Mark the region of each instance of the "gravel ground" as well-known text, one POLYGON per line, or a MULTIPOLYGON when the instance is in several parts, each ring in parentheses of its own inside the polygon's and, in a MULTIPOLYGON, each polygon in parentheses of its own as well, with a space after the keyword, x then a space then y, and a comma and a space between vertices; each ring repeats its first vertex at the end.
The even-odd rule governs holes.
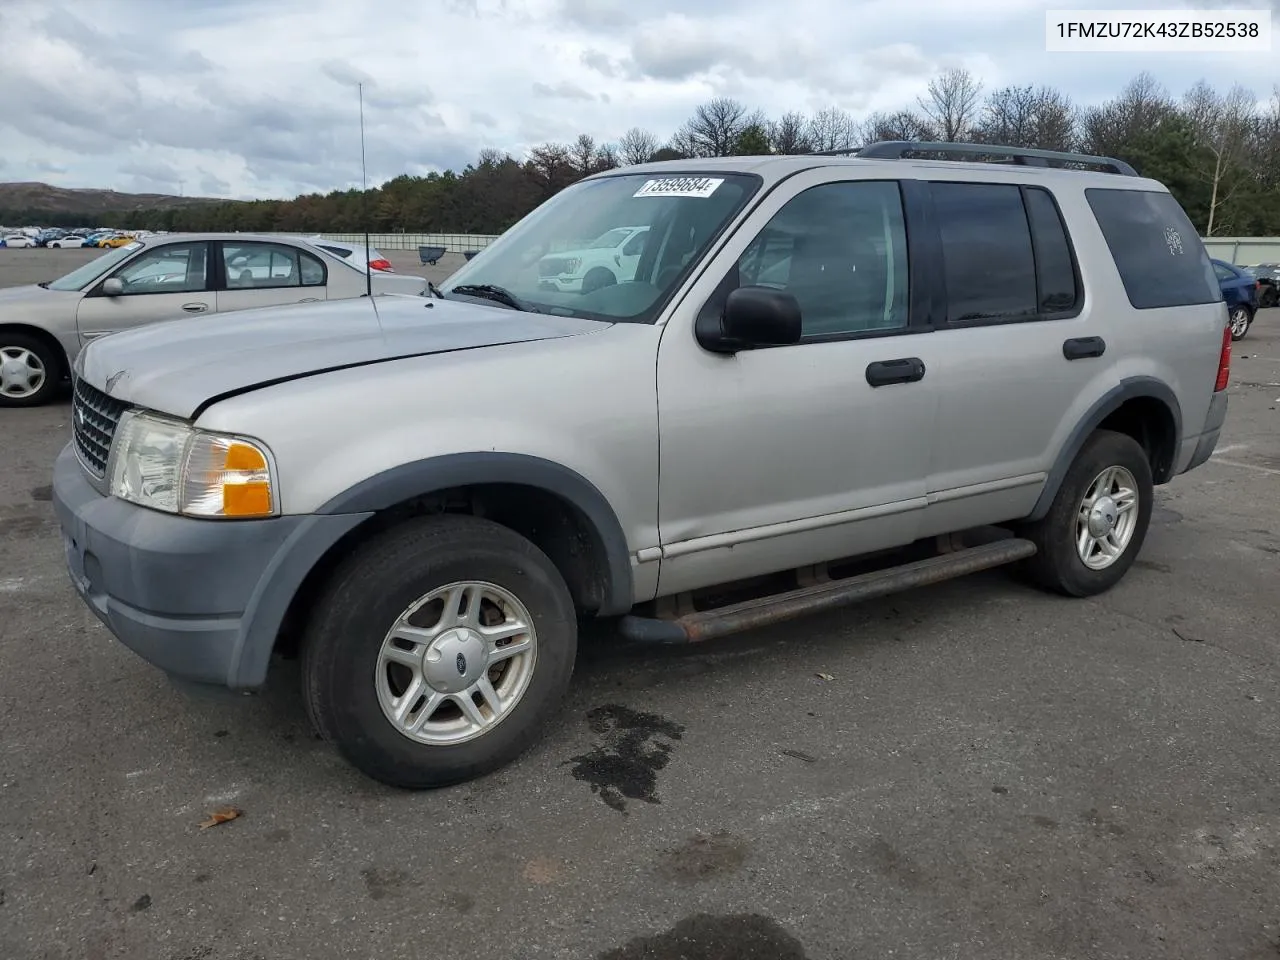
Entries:
MULTIPOLYGON (((69 434, 67 404, 0 414, 0 959, 259 960, 429 956, 582 960, 843 960, 847 958, 1275 958, 1280 950, 1280 712, 1280 605, 1280 319, 1270 310, 1237 348, 1227 431, 1213 461, 1161 490, 1145 552, 1123 585, 1087 602, 1046 597, 993 572, 690 651, 636 652, 606 633, 587 639, 566 709, 533 753, 491 778, 452 789, 414 795, 366 781, 311 735, 303 719, 296 672, 284 663, 259 695, 194 700, 115 642, 75 598, 65 576, 49 499, 49 465, 69 434), (202 832, 197 824, 224 803, 243 809, 242 818, 202 832)), ((0 286, 57 276, 85 257, 84 251, 0 251, 0 286)))

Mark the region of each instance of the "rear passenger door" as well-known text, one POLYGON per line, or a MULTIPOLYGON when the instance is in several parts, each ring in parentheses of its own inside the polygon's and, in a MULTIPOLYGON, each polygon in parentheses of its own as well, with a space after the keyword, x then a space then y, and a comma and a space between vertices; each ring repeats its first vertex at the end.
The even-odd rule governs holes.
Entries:
POLYGON ((922 200, 935 227, 935 261, 928 269, 936 279, 937 347, 930 375, 939 400, 937 428, 927 489, 930 504, 920 532, 928 536, 971 525, 1008 521, 1031 511, 1064 438, 1082 415, 1081 398, 1098 398, 1117 381, 1111 357, 1105 353, 1104 305, 1085 299, 1074 247, 1054 195, 1042 185, 953 181, 925 183, 922 200))
POLYGON ((218 270, 217 309, 221 312, 289 304, 321 301, 327 299, 328 268, 319 257, 292 245, 257 241, 228 241, 218 241, 219 253, 214 262, 218 270))

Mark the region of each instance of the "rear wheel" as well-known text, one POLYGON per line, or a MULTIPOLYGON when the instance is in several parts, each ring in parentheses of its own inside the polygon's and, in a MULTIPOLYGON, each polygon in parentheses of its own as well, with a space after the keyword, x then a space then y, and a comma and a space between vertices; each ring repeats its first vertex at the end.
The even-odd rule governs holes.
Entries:
POLYGON ((471 779, 509 763, 534 742, 566 692, 576 656, 577 626, 572 600, 560 573, 538 547, 503 526, 467 515, 415 519, 385 532, 357 549, 335 572, 311 621, 303 647, 304 696, 314 725, 357 769, 386 784, 415 789, 442 786, 471 779))
POLYGON ((20 332, 0 331, 0 406, 15 407, 37 406, 49 402, 59 386, 61 368, 55 351, 40 339, 20 332))
POLYGON ((1246 336, 1253 320, 1253 314, 1249 307, 1241 304, 1232 308, 1230 312, 1230 321, 1232 340, 1239 341, 1246 336))
POLYGON ((1040 520, 1026 525, 1021 534, 1036 543, 1039 552, 1022 567, 1032 580, 1049 590, 1080 598, 1105 592, 1121 580, 1140 551, 1149 524, 1153 503, 1153 481, 1145 451, 1133 438, 1115 431, 1097 430, 1088 438, 1063 480, 1048 513, 1040 520))

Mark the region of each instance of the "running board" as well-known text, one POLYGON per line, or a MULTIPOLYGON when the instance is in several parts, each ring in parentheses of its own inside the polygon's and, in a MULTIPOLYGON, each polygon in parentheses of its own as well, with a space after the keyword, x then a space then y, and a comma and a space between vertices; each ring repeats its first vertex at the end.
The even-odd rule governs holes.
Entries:
POLYGON ((844 579, 822 583, 714 609, 687 614, 675 619, 660 619, 627 615, 620 620, 619 629, 623 636, 634 642, 657 644, 683 644, 701 642, 886 595, 955 578, 1029 558, 1037 552, 1036 545, 1027 539, 1010 538, 844 579))

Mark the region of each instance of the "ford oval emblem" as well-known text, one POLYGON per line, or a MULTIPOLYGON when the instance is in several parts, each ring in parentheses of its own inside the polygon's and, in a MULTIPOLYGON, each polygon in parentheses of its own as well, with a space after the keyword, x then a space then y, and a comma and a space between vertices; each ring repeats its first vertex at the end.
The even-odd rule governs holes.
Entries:
POLYGON ((467 661, 463 654, 460 651, 456 656, 456 665, 459 675, 465 675, 467 668, 467 661))

